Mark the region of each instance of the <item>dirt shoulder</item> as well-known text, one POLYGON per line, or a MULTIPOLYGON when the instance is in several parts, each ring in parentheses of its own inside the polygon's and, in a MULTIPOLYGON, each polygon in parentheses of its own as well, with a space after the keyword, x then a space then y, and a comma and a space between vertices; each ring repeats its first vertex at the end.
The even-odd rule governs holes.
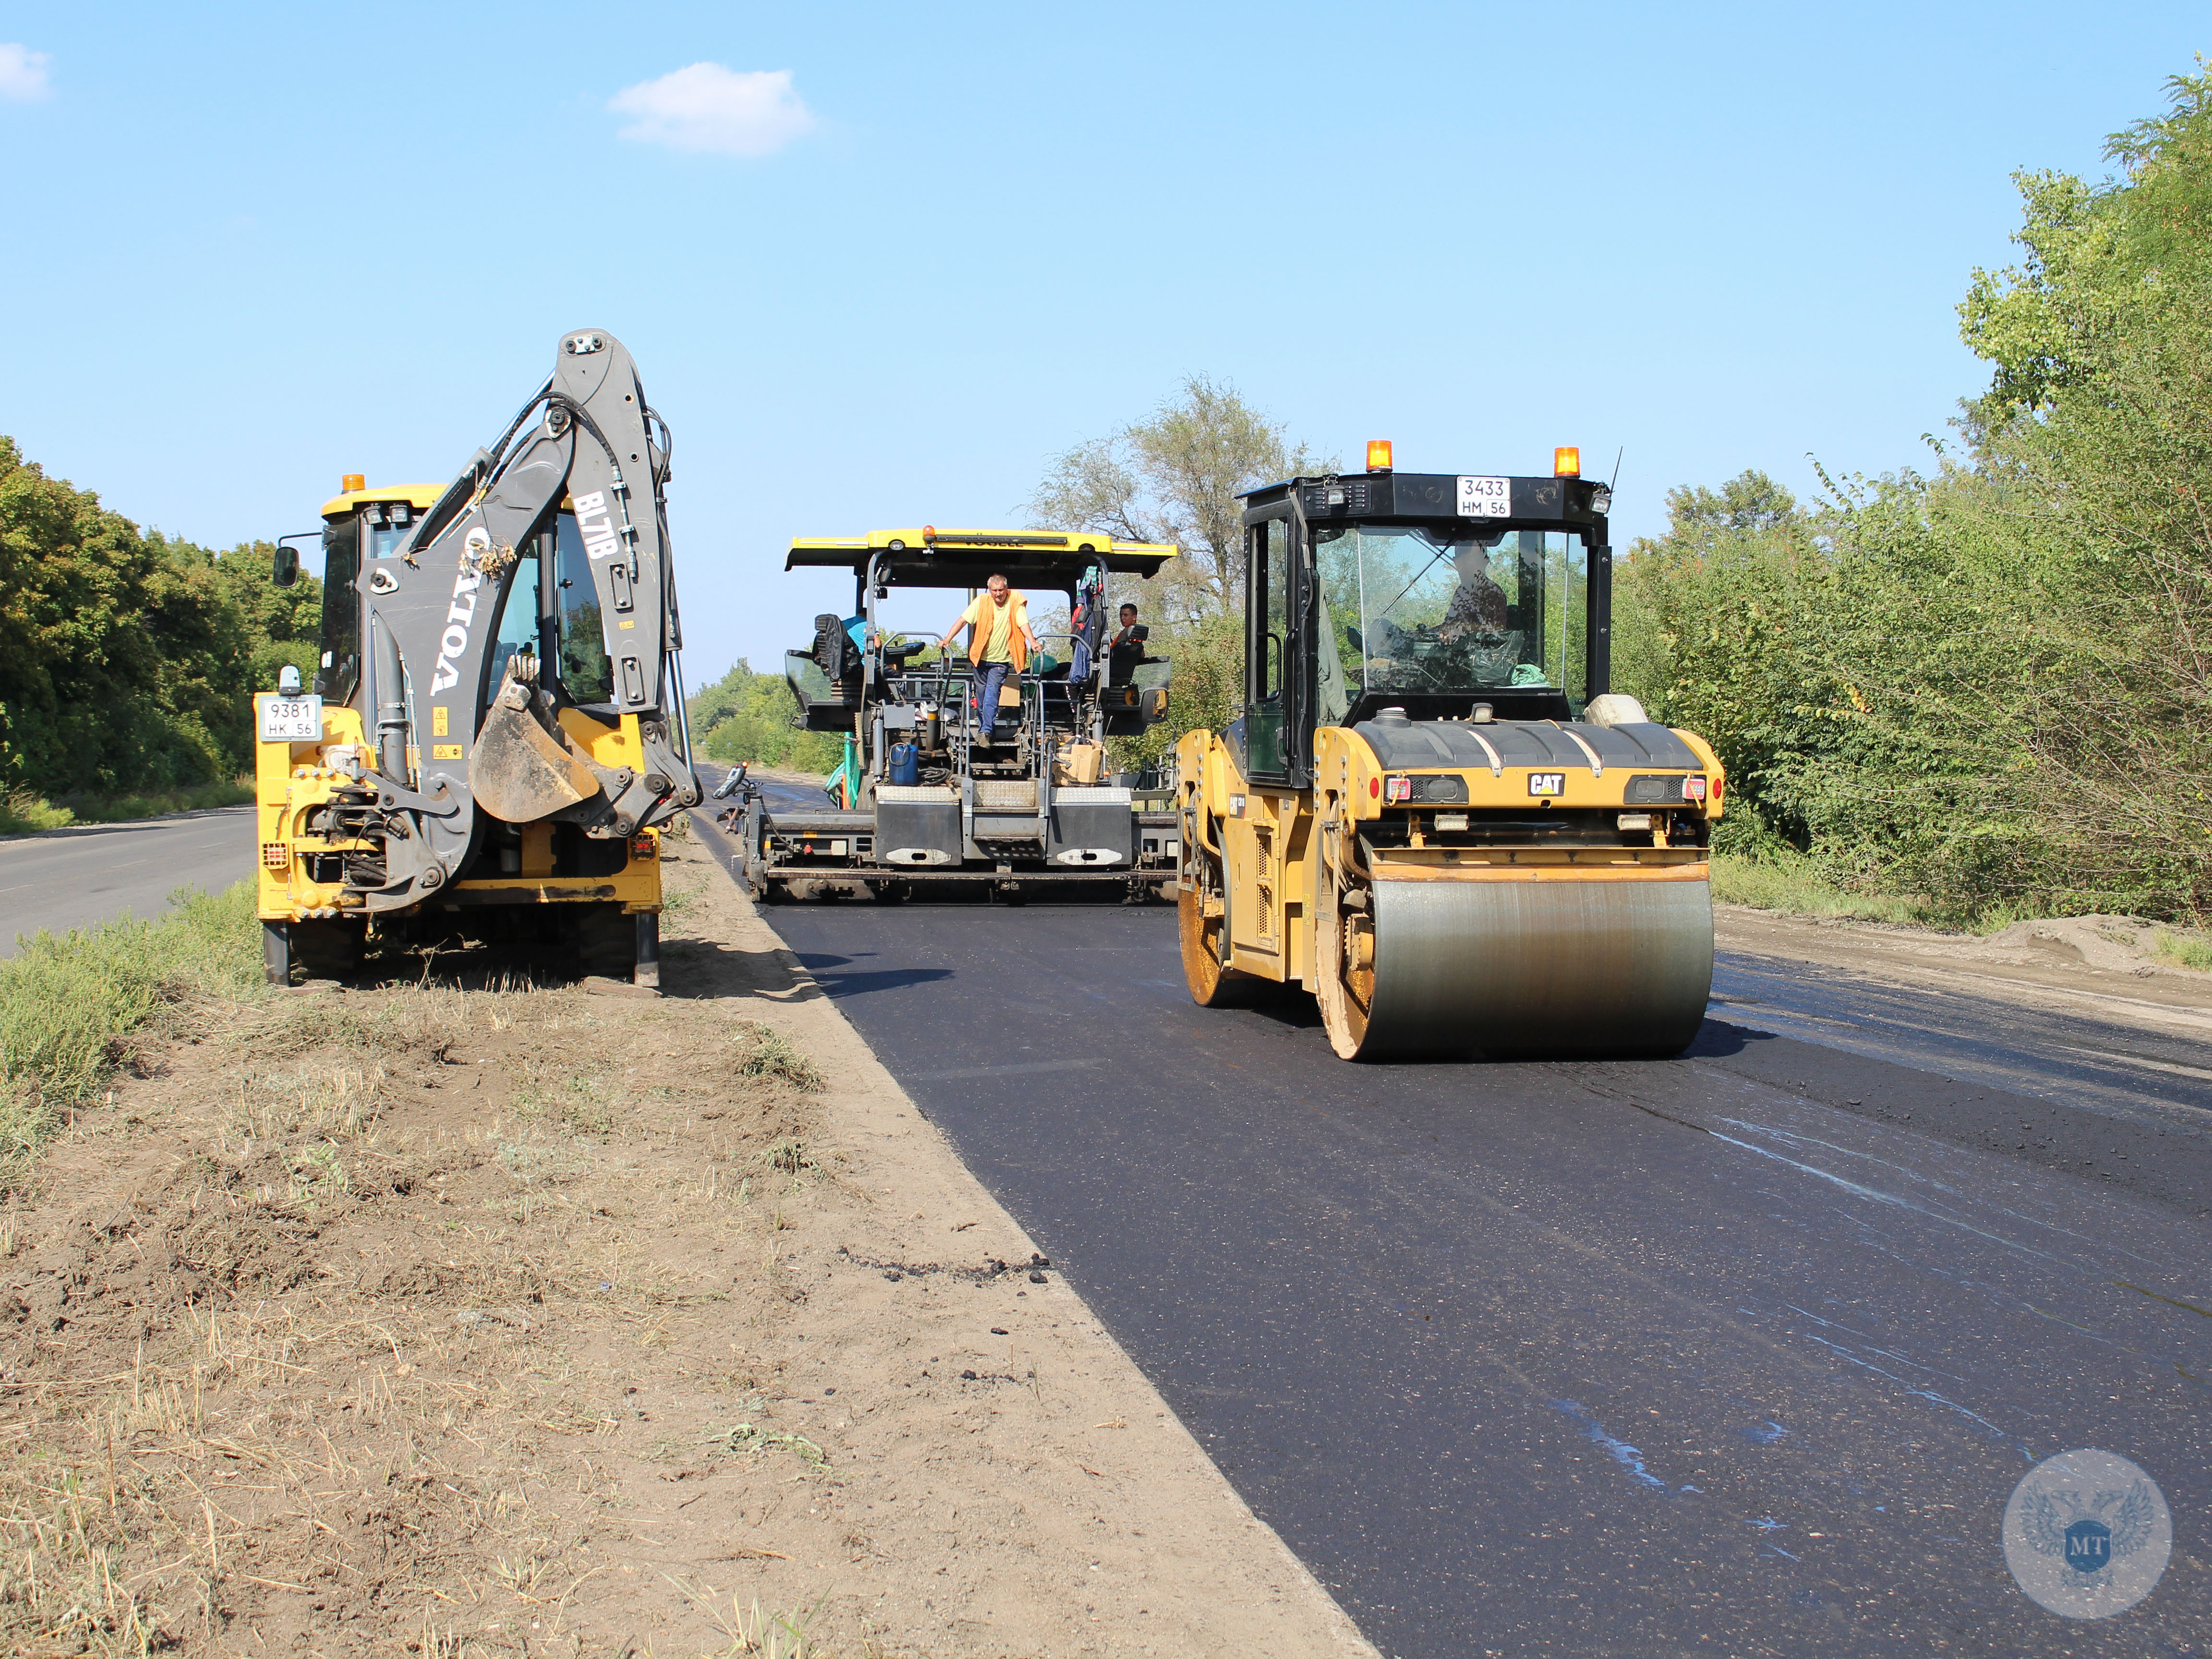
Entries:
POLYGON ((1243 1503, 1030 1240, 985 1193, 702 851, 673 843, 662 999, 613 988, 320 989, 203 1011, 196 1036, 158 1049, 46 1156, 40 1197, 18 1205, 0 1240, 0 1633, 32 1652, 665 1654, 762 1651, 779 1616, 836 1655, 1372 1654, 1346 1619, 1243 1503))
POLYGON ((1894 983, 1937 985, 2001 1000, 2046 1007, 2057 1002, 2109 1021, 2212 1036, 2212 975, 2171 965, 2154 955, 2153 925, 2130 917, 2095 916, 2020 923, 1998 933, 1979 937, 1888 924, 1790 915, 1737 905, 1715 905, 1716 945, 1722 951, 1820 966, 1894 983))

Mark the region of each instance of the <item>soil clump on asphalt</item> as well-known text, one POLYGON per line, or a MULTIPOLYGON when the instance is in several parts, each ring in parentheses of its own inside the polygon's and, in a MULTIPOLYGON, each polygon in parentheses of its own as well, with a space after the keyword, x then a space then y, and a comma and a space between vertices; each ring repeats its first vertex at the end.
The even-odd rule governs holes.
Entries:
POLYGON ((669 842, 663 997, 599 981, 546 985, 432 962, 414 982, 306 989, 202 1009, 49 1149, 0 1232, 0 1631, 23 1652, 574 1655, 797 1652, 784 1628, 832 1655, 1370 1654, 1347 1620, 1243 1502, 1034 1245, 977 1184, 702 850, 679 838, 669 842))

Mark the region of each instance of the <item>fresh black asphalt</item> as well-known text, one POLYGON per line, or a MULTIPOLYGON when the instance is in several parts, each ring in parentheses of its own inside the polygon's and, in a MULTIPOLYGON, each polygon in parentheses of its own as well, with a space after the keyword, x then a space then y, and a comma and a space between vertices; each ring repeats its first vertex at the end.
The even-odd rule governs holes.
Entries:
MULTIPOLYGON (((1331 1057, 1307 1000, 1211 1013, 1187 1001, 1169 908, 855 902, 772 907, 768 916, 970 1166, 1048 1252, 1238 1487, 1388 1654, 2211 1654, 2212 1054, 2181 1024, 2164 1036, 2098 1020, 2079 998, 2038 1010, 1723 955, 1712 1017, 1690 1054, 1668 1063, 1350 1067, 1331 1057), (2127 1454, 2158 1479, 2174 1514, 2175 1556, 2158 1591, 2116 1620, 2077 1626, 2041 1612, 2013 1586, 1997 1543, 2002 1504, 2031 1460, 2087 1445, 2127 1454)), ((219 888, 252 866, 232 812, 11 843, 0 850, 0 927, 77 925, 187 881, 219 888)))
POLYGON ((1723 961, 1714 1013, 1691 1053, 1670 1062, 1356 1066, 1332 1057, 1308 999, 1243 1012, 1198 1010, 1184 993, 1169 907, 854 901, 775 905, 763 913, 983 1182, 1040 1243, 1233 1481, 1387 1655, 2212 1653, 2212 1069, 2192 1042, 1957 995, 1939 1000, 1748 959, 1723 961), (1998 1542, 2003 1504, 2033 1462, 2093 1445, 2130 1455, 2158 1480, 2174 1514, 2175 1553, 2160 1588, 2133 1612, 2098 1625, 2058 1620, 2016 1589, 1998 1542))

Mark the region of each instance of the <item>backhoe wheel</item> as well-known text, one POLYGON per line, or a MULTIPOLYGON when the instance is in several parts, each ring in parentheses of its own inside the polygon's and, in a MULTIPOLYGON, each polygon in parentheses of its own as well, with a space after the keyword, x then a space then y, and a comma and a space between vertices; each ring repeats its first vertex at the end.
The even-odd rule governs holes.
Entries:
POLYGON ((262 923, 263 932, 264 976, 270 984, 289 987, 292 958, 290 940, 287 923, 265 921, 262 923))
POLYGON ((1227 891, 1219 862, 1194 846, 1187 851, 1183 878, 1178 895, 1179 932, 1182 963, 1192 999, 1199 1006, 1214 1008, 1249 1006, 1268 981, 1227 966, 1229 926, 1227 891))
POLYGON ((1315 922, 1316 995, 1333 1048, 1340 1058, 1359 1059, 1365 1045, 1374 991, 1376 941, 1372 886, 1356 873, 1341 869, 1332 858, 1325 858, 1319 875, 1317 913, 1315 922))
POLYGON ((295 921, 289 925, 292 963, 303 969, 307 979, 344 979, 359 972, 365 944, 366 923, 328 919, 295 921))
POLYGON ((584 974, 629 982, 633 979, 637 960, 638 935, 635 918, 625 913, 618 903, 596 903, 577 907, 574 924, 578 965, 584 974))

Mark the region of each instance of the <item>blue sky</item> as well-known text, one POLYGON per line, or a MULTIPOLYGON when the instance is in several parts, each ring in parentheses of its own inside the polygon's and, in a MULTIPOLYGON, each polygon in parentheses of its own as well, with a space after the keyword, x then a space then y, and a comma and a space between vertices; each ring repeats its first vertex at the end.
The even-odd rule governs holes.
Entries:
POLYGON ((678 442, 672 501, 694 686, 744 653, 769 667, 840 585, 780 573, 787 538, 900 523, 1010 523, 1054 453, 1145 415, 1193 371, 1229 381, 1305 441, 1353 461, 1369 436, 1392 437, 1402 467, 1541 471, 1555 443, 1579 442, 1593 471, 1625 447, 1615 526, 1631 534, 1662 523, 1665 489, 1759 465, 1805 489, 1813 469, 1877 471, 1910 464, 1983 375, 1957 341, 1954 308, 1974 266, 2009 261, 2016 167, 2100 173, 2104 135, 2163 106, 2162 82, 2212 42, 2202 5, 2069 6, 568 5, 1 5, 0 131, 8 196, 0 424, 32 457, 139 520, 215 545, 306 529, 342 472, 442 480, 500 431, 574 326, 607 327, 628 343, 678 442))

